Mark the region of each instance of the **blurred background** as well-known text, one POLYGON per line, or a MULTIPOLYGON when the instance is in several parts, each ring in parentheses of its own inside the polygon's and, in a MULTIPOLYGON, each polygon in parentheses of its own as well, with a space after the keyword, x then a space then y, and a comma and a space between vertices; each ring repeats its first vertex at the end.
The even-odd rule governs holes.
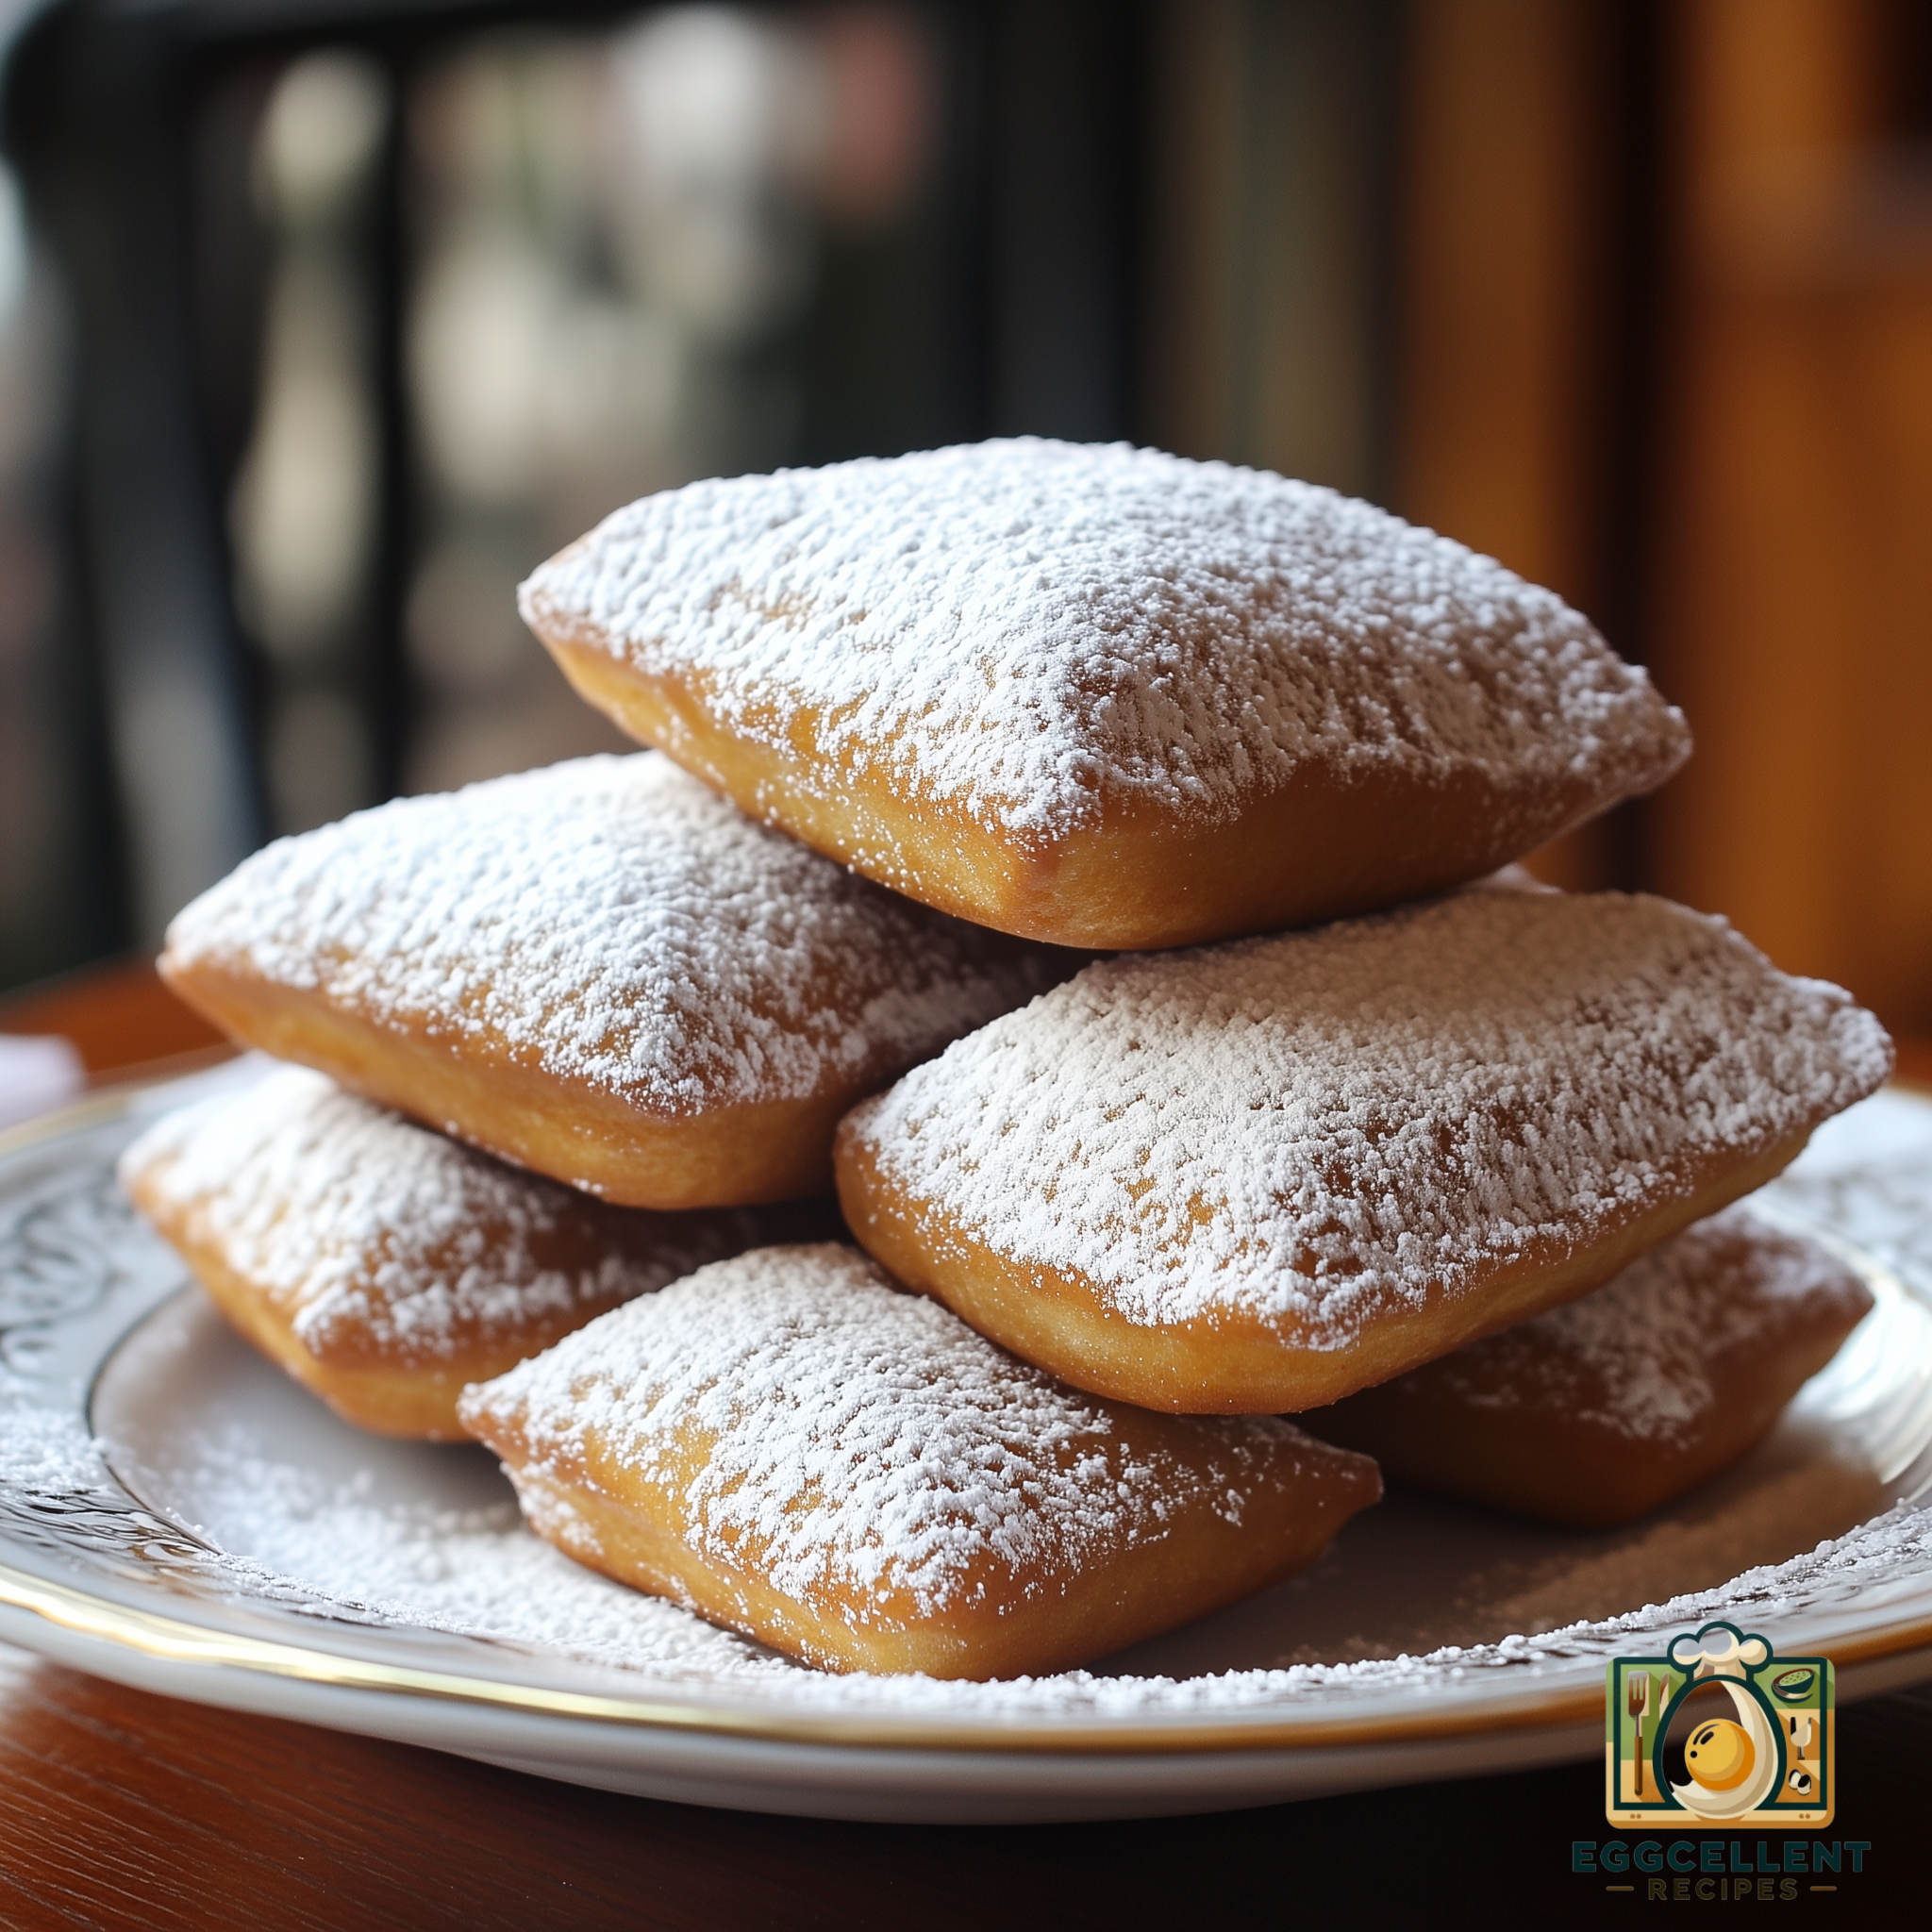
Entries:
POLYGON ((623 501, 695 477, 1018 432, 1149 442, 1329 482, 1465 541, 1571 597, 1690 715, 1700 750, 1682 779, 1538 858, 1558 883, 1650 887, 1731 917, 1783 965, 1847 983, 1897 1028, 1932 1032, 1932 5, 1925 0, 1048 0, 658 8, 423 0, 0 0, 8 51, 0 136, 0 991, 155 943, 169 915, 260 841, 374 802, 615 745, 615 732, 573 698, 513 612, 519 575, 623 501))

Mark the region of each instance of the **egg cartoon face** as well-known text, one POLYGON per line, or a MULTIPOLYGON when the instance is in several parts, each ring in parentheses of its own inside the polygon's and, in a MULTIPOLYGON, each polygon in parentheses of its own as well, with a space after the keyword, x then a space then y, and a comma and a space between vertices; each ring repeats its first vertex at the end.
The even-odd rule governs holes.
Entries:
POLYGON ((1694 1783, 1707 1790, 1729 1792, 1750 1777, 1757 1760, 1756 1746, 1742 1725, 1726 1718, 1705 1721, 1693 1731, 1685 1747, 1685 1765, 1694 1783))

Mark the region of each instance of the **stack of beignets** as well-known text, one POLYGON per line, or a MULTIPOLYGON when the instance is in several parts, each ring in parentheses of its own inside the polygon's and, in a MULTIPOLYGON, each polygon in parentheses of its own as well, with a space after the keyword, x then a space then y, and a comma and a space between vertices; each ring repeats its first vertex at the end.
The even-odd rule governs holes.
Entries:
POLYGON ((302 1115, 410 1152, 325 1241, 336 1166, 272 1095, 221 1129, 166 1129, 128 1158, 127 1182, 244 1330, 345 1411, 390 1427, 343 1377, 406 1369, 404 1342, 494 1308, 506 1361, 443 1349, 417 1394, 503 1457, 533 1528, 586 1562, 826 1667, 1000 1675, 1085 1662, 1286 1575, 1380 1491, 1374 1464, 1280 1422, 1292 1409, 1440 1488, 1582 1522, 1651 1507, 1743 1451, 1862 1312, 1858 1284, 1768 1230, 1706 1218, 1779 1172, 1818 1124, 1887 1076, 1890 1042, 1839 990, 1782 975, 1724 925, 1651 898, 1555 895, 1476 879, 1677 769, 1690 750, 1683 719, 1562 602, 1456 544, 1311 485, 1147 452, 1025 441, 693 485, 621 510, 524 586, 523 610, 580 691, 668 757, 597 759, 384 808, 261 853, 176 920, 161 967, 175 987, 241 1040, 314 1067, 422 1126, 312 1084, 302 1115), (874 1258, 714 1213, 822 1191, 835 1175, 849 1227, 874 1258), (1652 1344, 1616 1357, 1579 1342, 1610 1321, 1650 1324, 1652 1344), (1519 1454, 1539 1460, 1537 1483, 1493 1479, 1519 1454), (294 1266, 275 1204, 319 1259, 294 1266), (1623 1453, 1674 1399, 1680 1424, 1623 1453))

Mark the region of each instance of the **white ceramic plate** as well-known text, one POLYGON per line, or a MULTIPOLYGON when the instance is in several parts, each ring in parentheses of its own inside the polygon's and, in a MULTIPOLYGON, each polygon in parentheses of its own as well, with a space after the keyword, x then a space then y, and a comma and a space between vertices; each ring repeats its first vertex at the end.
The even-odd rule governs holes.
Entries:
POLYGON ((820 1674, 576 1568, 521 1529, 507 1483, 482 1450, 394 1443, 349 1429, 230 1335, 169 1251, 136 1221, 112 1180, 112 1159, 144 1120, 209 1083, 254 1077, 247 1066, 103 1103, 0 1140, 0 1635, 104 1675, 166 1692, 430 1745, 581 1783, 685 1801, 850 1818, 979 1822, 1117 1816, 1206 1809, 1592 1755, 1601 1749, 1603 1664, 1639 1638, 1720 1614, 1764 1631, 1780 1649, 1834 1655, 1844 1697, 1932 1677, 1932 1105, 1893 1089, 1830 1125, 1760 1205, 1840 1241, 1869 1278, 1879 1305, 1753 1458, 1673 1508, 1623 1532, 1576 1535, 1402 1492, 1349 1525, 1320 1565, 1261 1596, 1078 1674, 993 1686, 820 1674))

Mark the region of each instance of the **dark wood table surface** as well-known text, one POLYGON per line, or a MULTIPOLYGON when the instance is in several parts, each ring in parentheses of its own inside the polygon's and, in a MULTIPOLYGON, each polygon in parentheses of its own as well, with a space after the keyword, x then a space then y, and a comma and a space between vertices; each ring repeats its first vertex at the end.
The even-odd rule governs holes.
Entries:
MULTIPOLYGON (((1600 1765, 1580 1764, 1230 1813, 1107 1824, 960 1828, 858 1825, 711 1810, 582 1790, 420 1749, 182 1703, 122 1688, 0 1646, 0 1925, 330 1927, 1185 1925, 1300 1924, 1384 1905, 1452 1920, 1538 1913, 1628 1920, 1647 1901, 1571 1870, 1572 1840, 1606 1840, 1600 1765)), ((1864 1871, 1827 1893, 1804 1890, 1787 1909, 1848 1924, 1925 1923, 1919 1861, 1932 1788, 1932 1687, 1850 1706, 1839 1719, 1840 1804, 1831 1837, 1869 1842, 1864 1871)), ((141 965, 100 972, 0 1006, 0 1032, 60 1032, 76 1041, 96 1079, 189 1063, 217 1043, 141 965)), ((1904 1052, 1901 1070, 1932 1080, 1932 1042, 1904 1052)))

